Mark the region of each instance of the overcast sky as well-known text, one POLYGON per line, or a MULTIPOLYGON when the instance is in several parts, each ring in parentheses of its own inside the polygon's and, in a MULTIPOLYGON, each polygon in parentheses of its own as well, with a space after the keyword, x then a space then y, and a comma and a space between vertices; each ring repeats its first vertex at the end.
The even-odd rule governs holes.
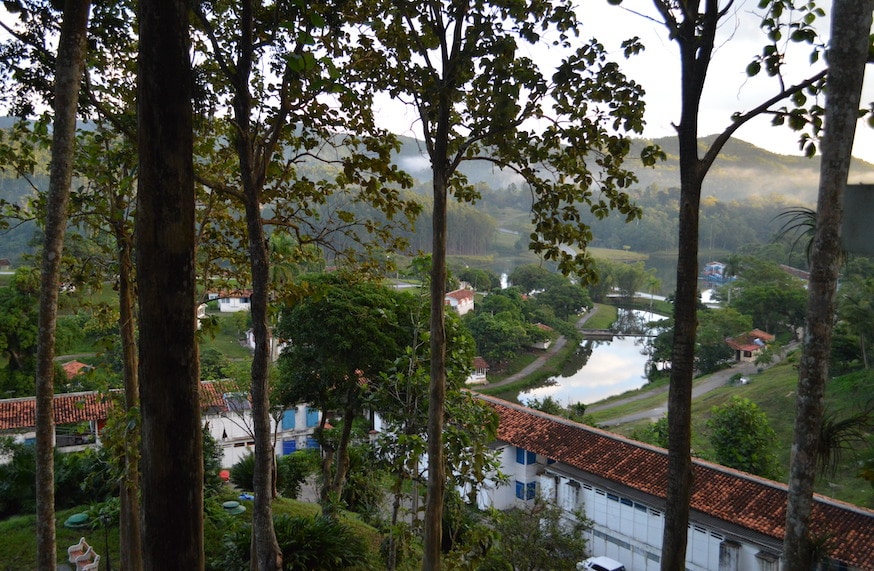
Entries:
MULTIPOLYGON (((674 135, 675 131, 672 125, 679 121, 679 58, 677 44, 669 41, 664 26, 629 11, 636 10, 655 17, 652 0, 624 0, 622 7, 612 6, 605 0, 579 0, 579 16, 583 22, 582 38, 596 37, 613 52, 628 76, 642 84, 646 90, 647 124, 644 136, 652 138, 674 135), (645 52, 628 60, 624 59, 619 49, 620 41, 635 35, 640 36, 646 47, 645 52)), ((764 36, 758 28, 760 19, 755 0, 737 0, 735 14, 724 21, 714 59, 710 69, 701 108, 700 136, 721 132, 729 123, 733 112, 749 110, 776 93, 778 88, 776 80, 765 75, 750 79, 745 72, 747 65, 762 49, 764 36)), ((762 117, 743 126, 735 136, 763 148, 782 154, 801 155, 798 143, 799 134, 785 127, 770 126, 770 117, 762 117)), ((808 58, 810 50, 805 46, 792 52, 786 62, 796 64, 787 70, 787 84, 793 84, 813 74, 808 58)), ((401 134, 416 135, 412 114, 405 116, 388 104, 384 104, 382 116, 390 129, 401 134)), ((863 121, 858 125, 854 155, 874 164, 874 130, 863 121)), ((874 98, 873 70, 869 69, 868 78, 862 96, 862 106, 867 107, 874 98)), ((820 0, 820 5, 830 9, 829 0, 820 0)), ((822 23, 827 35, 827 22, 822 23)))

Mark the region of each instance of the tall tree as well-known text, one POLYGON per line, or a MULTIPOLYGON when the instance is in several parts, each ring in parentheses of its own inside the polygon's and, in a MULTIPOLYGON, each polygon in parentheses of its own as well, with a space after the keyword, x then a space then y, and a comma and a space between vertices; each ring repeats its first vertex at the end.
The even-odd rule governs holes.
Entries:
POLYGON ((816 225, 812 249, 807 311, 802 356, 799 366, 799 383, 796 400, 796 418, 790 464, 789 492, 784 539, 783 568, 788 571, 811 569, 813 562, 812 546, 809 528, 817 463, 816 458, 822 422, 824 389, 828 376, 829 357, 836 304, 837 277, 843 255, 840 236, 844 189, 847 183, 852 149, 859 112, 862 82, 871 47, 870 33, 874 0, 833 0, 831 19, 831 38, 828 55, 829 73, 816 225))
MULTIPOLYGON (((666 493, 667 497, 661 566, 663 571, 682 569, 685 564, 690 501, 693 482, 691 455, 691 396, 695 362, 698 292, 698 257, 701 192, 704 179, 726 143, 740 127, 755 117, 767 113, 776 115, 775 122, 783 122, 788 114, 790 126, 804 125, 804 115, 775 107, 794 95, 796 104, 804 104, 804 92, 819 85, 825 76, 824 70, 795 85, 786 85, 783 79, 783 57, 786 45, 778 42, 783 36, 781 13, 792 8, 792 0, 764 1, 762 5, 773 10, 762 22, 762 28, 769 32, 769 42, 762 55, 747 68, 748 74, 755 75, 763 70, 780 80, 776 94, 753 109, 733 115, 731 124, 699 155, 699 118, 702 96, 721 25, 727 16, 733 17, 734 0, 652 0, 670 39, 677 43, 680 55, 681 77, 681 100, 680 121, 676 126, 679 148, 680 184, 678 243, 677 284, 674 307, 674 332, 671 355, 671 375, 669 393, 669 463, 666 493)), ((814 35, 812 24, 819 12, 814 5, 805 5, 806 15, 797 22, 789 40, 811 42, 814 35)))
POLYGON ((39 326, 36 371, 36 436, 37 562, 39 569, 55 569, 56 559, 54 492, 54 417, 53 413, 55 365, 54 358, 59 288, 60 262, 62 257, 73 168, 75 134, 80 82, 83 74, 86 49, 90 1, 67 0, 64 6, 64 16, 58 46, 57 68, 54 75, 55 89, 52 155, 41 268, 39 326))
POLYGON ((95 281, 103 281, 109 275, 117 291, 118 311, 117 327, 112 331, 119 336, 124 393, 123 406, 128 429, 124 431, 125 443, 121 447, 124 477, 120 489, 120 512, 119 516, 121 565, 125 569, 135 571, 142 567, 142 550, 139 505, 139 381, 137 367, 137 335, 135 293, 134 248, 134 219, 136 167, 137 159, 133 140, 110 129, 99 119, 90 130, 80 133, 79 141, 77 173, 87 181, 75 193, 79 226, 91 239, 92 244, 98 244, 107 250, 108 266, 94 277, 95 281))
POLYGON ((144 0, 139 3, 138 116, 139 179, 136 235, 140 326, 139 374, 142 427, 142 479, 143 569, 156 571, 169 568, 196 570, 204 568, 203 519, 203 466, 197 346, 195 342, 194 201, 192 102, 193 77, 191 72, 189 31, 190 5, 185 0, 167 1, 144 0))
POLYGON ((358 57, 350 52, 354 46, 343 27, 345 18, 355 18, 355 11, 343 2, 263 4, 256 0, 245 0, 238 4, 199 4, 195 12, 199 34, 196 46, 205 56, 198 74, 208 81, 209 105, 227 110, 228 120, 204 120, 204 125, 216 128, 205 144, 214 152, 205 163, 212 167, 212 157, 223 157, 231 175, 224 178, 213 168, 200 170, 197 178, 215 193, 227 197, 245 212, 245 231, 237 233, 238 241, 246 242, 248 259, 238 259, 252 285, 251 310, 255 347, 251 369, 251 392, 255 447, 255 460, 252 568, 281 569, 283 559, 273 530, 271 505, 274 458, 270 427, 268 377, 271 341, 268 301, 272 298, 268 225, 288 228, 301 252, 315 242, 326 246, 332 233, 341 230, 350 234, 363 227, 387 240, 389 225, 377 227, 328 202, 328 197, 345 191, 352 201, 369 201, 390 217, 397 212, 411 212, 390 184, 406 185, 409 181, 388 164, 395 140, 376 129, 367 105, 371 98, 365 90, 354 87, 358 57), (300 172, 305 159, 332 165, 329 176, 315 180, 300 172), (334 146, 341 142, 347 145, 342 154, 334 146), (333 108, 329 100, 340 100, 333 108))
MULTIPOLYGON (((479 0, 379 2, 379 12, 362 32, 363 41, 383 53, 387 67, 378 83, 391 95, 411 102, 419 121, 432 170, 432 188, 431 347, 428 442, 428 490, 426 502, 424 569, 440 569, 441 525, 446 479, 442 434, 446 393, 446 334, 444 322, 447 238, 447 206, 450 193, 463 202, 475 198, 475 189, 457 172, 461 162, 480 159, 517 172, 532 191, 534 227, 531 248, 549 260, 555 260, 562 271, 586 270, 590 262, 586 253, 561 248, 562 243, 584 248, 591 237, 589 228, 580 222, 579 209, 589 208, 602 217, 615 208, 630 218, 639 214, 622 191, 634 178, 620 166, 630 147, 627 139, 607 129, 614 126, 623 132, 641 129, 641 90, 606 59, 602 46, 593 40, 567 56, 552 76, 546 76, 531 59, 521 54, 520 45, 555 45, 569 50, 578 26, 572 4, 561 0, 533 3, 479 0)), ((626 54, 635 52, 636 44, 628 43, 626 54)))
POLYGON ((401 354, 409 337, 408 318, 405 314, 411 310, 411 295, 394 291, 373 283, 357 281, 349 276, 310 276, 315 292, 283 312, 279 330, 283 338, 292 340, 283 353, 280 363, 286 404, 309 402, 323 411, 340 410, 342 415, 341 434, 335 447, 329 444, 324 432, 327 415, 323 414, 319 432, 320 443, 326 452, 323 464, 323 480, 320 498, 324 514, 333 514, 335 501, 341 496, 345 484, 349 461, 348 452, 353 421, 360 414, 368 384, 375 383, 401 354))

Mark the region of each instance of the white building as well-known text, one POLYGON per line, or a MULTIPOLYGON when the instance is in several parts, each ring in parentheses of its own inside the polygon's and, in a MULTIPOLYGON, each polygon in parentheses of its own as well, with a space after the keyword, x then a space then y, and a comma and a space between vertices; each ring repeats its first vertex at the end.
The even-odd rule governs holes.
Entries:
MULTIPOLYGON (((203 410, 202 421, 223 448, 222 468, 230 467, 254 449, 251 406, 246 393, 234 392, 228 383, 220 381, 206 381, 201 383, 203 410)), ((109 396, 93 392, 56 394, 53 403, 56 427, 55 434, 55 445, 59 451, 70 452, 101 445, 99 437, 113 404, 109 396)), ((312 436, 321 419, 321 412, 304 404, 284 410, 279 420, 271 420, 271 429, 274 435, 276 455, 285 455, 301 449, 319 447, 312 436)), ((35 397, 0 400, 0 435, 11 436, 16 442, 35 442, 35 397)))
MULTIPOLYGON (((538 492, 564 508, 568 518, 578 509, 593 523, 588 539, 591 553, 622 561, 628 571, 657 571, 660 567, 668 462, 666 451, 613 434, 494 398, 480 395, 499 415, 498 445, 504 473, 508 475, 512 486, 487 489, 479 495, 479 504, 505 509, 532 501, 538 492)), ((695 459, 694 464, 695 483, 692 496, 686 567, 690 571, 779 571, 787 498, 787 485, 695 459)), ((829 569, 874 571, 874 511, 817 495, 814 499, 811 530, 814 537, 834 538, 828 545, 829 569)))
POLYGON ((252 294, 251 290, 238 290, 229 292, 224 291, 220 292, 208 292, 207 297, 208 301, 218 301, 219 312, 227 312, 250 311, 251 307, 250 299, 252 294))
MULTIPOLYGON (((219 442, 223 450, 222 467, 231 467, 249 453, 254 452, 254 434, 252 422, 251 405, 247 393, 230 391, 227 384, 220 381, 206 381, 201 383, 204 405, 202 420, 212 436, 219 442)), ((302 404, 285 410, 279 419, 271 418, 270 428, 274 436, 276 455, 286 455, 302 449, 318 447, 313 434, 321 419, 321 412, 306 405, 302 404)))
POLYGON ((446 293, 444 300, 446 305, 448 305, 460 315, 464 315, 474 309, 475 295, 474 290, 463 288, 446 293))

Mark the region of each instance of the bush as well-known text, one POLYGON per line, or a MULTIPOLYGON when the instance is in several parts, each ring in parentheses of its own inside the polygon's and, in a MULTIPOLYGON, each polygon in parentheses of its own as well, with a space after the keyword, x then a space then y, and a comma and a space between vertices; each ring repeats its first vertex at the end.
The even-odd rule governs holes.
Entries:
MULTIPOLYGON (((318 464, 318 458, 313 452, 308 450, 295 452, 289 455, 282 456, 277 459, 277 491, 285 497, 296 499, 299 494, 303 481, 314 472, 318 464)), ((254 453, 249 453, 230 468, 230 481, 237 487, 243 490, 253 490, 255 460, 254 453)))
POLYGON ((245 490, 254 490, 254 476, 255 460, 254 453, 250 453, 241 458, 238 462, 231 467, 229 479, 236 487, 245 490))
POLYGON ((277 491, 286 498, 297 499, 300 493, 302 484, 310 474, 314 473, 318 467, 318 457, 313 450, 302 450, 277 458, 277 491))
MULTIPOLYGON (((346 569, 351 567, 368 568, 368 555, 366 546, 362 539, 343 523, 331 518, 279 515, 274 517, 274 526, 277 538, 283 557, 283 569, 287 571, 305 571, 316 569, 327 571, 346 569)), ((237 527, 224 536, 222 556, 210 562, 213 568, 228 571, 243 571, 249 568, 251 537, 251 524, 245 524, 237 527)))

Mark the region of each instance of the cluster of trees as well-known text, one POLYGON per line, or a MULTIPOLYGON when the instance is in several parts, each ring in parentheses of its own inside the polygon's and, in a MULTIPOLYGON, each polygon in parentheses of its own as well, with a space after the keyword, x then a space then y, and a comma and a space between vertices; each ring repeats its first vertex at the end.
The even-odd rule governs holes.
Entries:
MULTIPOLYGON (((504 364, 529 346, 549 338, 550 334, 539 325, 545 325, 572 338, 578 337, 572 322, 573 317, 592 307, 592 301, 585 287, 578 283, 574 283, 565 276, 535 264, 525 264, 515 268, 507 278, 512 287, 493 289, 477 302, 474 311, 464 316, 464 323, 476 342, 477 353, 486 359, 494 369, 500 369, 504 364)), ((479 273, 461 273, 476 278, 479 273)))
MULTIPOLYGON (((159 568, 171 552, 179 567, 197 569, 203 566, 202 477, 194 313, 196 274, 251 284, 255 352, 251 369, 256 461, 251 565, 260 569, 280 569, 283 559, 271 515, 272 456, 269 438, 268 358, 271 296, 279 296, 270 277, 271 255, 265 225, 283 226, 294 236, 298 259, 310 255, 309 245, 331 248, 330 236, 339 233, 362 248, 398 248, 392 228, 355 215, 327 197, 341 195, 349 202, 367 202, 397 223, 413 219, 420 208, 398 194, 412 182, 389 162, 398 142, 374 123, 372 96, 378 90, 411 104, 419 119, 433 175, 432 254, 428 367, 428 479, 423 568, 441 568, 442 518, 447 477, 443 443, 447 395, 447 333, 445 307, 448 197, 470 202, 476 192, 457 168, 465 161, 482 160, 517 173, 532 195, 531 248, 566 273, 592 270, 585 248, 593 237, 581 214, 588 210, 600 219, 614 209, 630 221, 641 214, 626 192, 635 178, 621 163, 631 150, 627 135, 643 129, 643 90, 609 60, 601 43, 578 41, 580 23, 570 3, 499 4, 373 2, 360 5, 286 4, 172 4, 143 0, 135 9, 126 1, 96 4, 68 1, 59 15, 53 3, 34 0, 6 4, 20 16, 0 52, 7 95, 22 117, 51 106, 52 166, 45 209, 37 356, 37 464, 39 567, 54 566, 52 428, 53 365, 59 277, 69 205, 104 211, 102 226, 112 238, 119 286, 119 322, 124 350, 125 408, 141 411, 142 480, 134 454, 128 454, 121 516, 126 568, 159 568), (85 201, 70 200, 76 113, 97 125, 94 152, 79 173, 109 192, 92 192, 85 201), (518 47, 543 43, 568 50, 556 69, 542 70, 518 47), (296 169, 302 159, 313 156, 336 167, 325 179, 313 180, 296 169), (131 215, 136 194, 136 241, 131 215)), ((807 102, 823 88, 825 69, 792 86, 782 76, 784 26, 791 25, 790 43, 812 44, 814 62, 823 48, 812 25, 823 11, 811 3, 764 2, 767 45, 746 71, 778 78, 776 95, 751 110, 734 116, 729 127, 700 153, 697 115, 717 35, 732 6, 655 0, 656 15, 678 46, 684 71, 678 132, 680 175, 677 277, 670 400, 669 465, 663 570, 679 569, 684 562, 691 481, 689 449, 690 398, 696 340, 697 257, 702 181, 728 138, 749 120, 766 112, 795 128, 822 129, 822 107, 807 102), (805 17, 788 17, 795 6, 805 17)), ((867 55, 872 3, 835 0, 834 30, 853 42, 832 42, 824 151, 835 154, 824 169, 807 322, 821 347, 806 347, 799 393, 799 450, 808 450, 819 423, 833 316, 840 200, 859 103, 858 88, 867 55)), ((787 520, 787 561, 793 569, 809 556, 805 509, 811 463, 799 457, 787 520)), ((25 166, 32 153, 19 140, 6 148, 21 152, 25 166)), ((636 39, 622 44, 626 57, 643 49, 636 39)), ((645 148, 641 159, 650 165, 663 153, 645 148)), ((48 142, 47 121, 32 132, 48 142)), ((805 146, 814 153, 816 144, 808 133, 805 146)))

